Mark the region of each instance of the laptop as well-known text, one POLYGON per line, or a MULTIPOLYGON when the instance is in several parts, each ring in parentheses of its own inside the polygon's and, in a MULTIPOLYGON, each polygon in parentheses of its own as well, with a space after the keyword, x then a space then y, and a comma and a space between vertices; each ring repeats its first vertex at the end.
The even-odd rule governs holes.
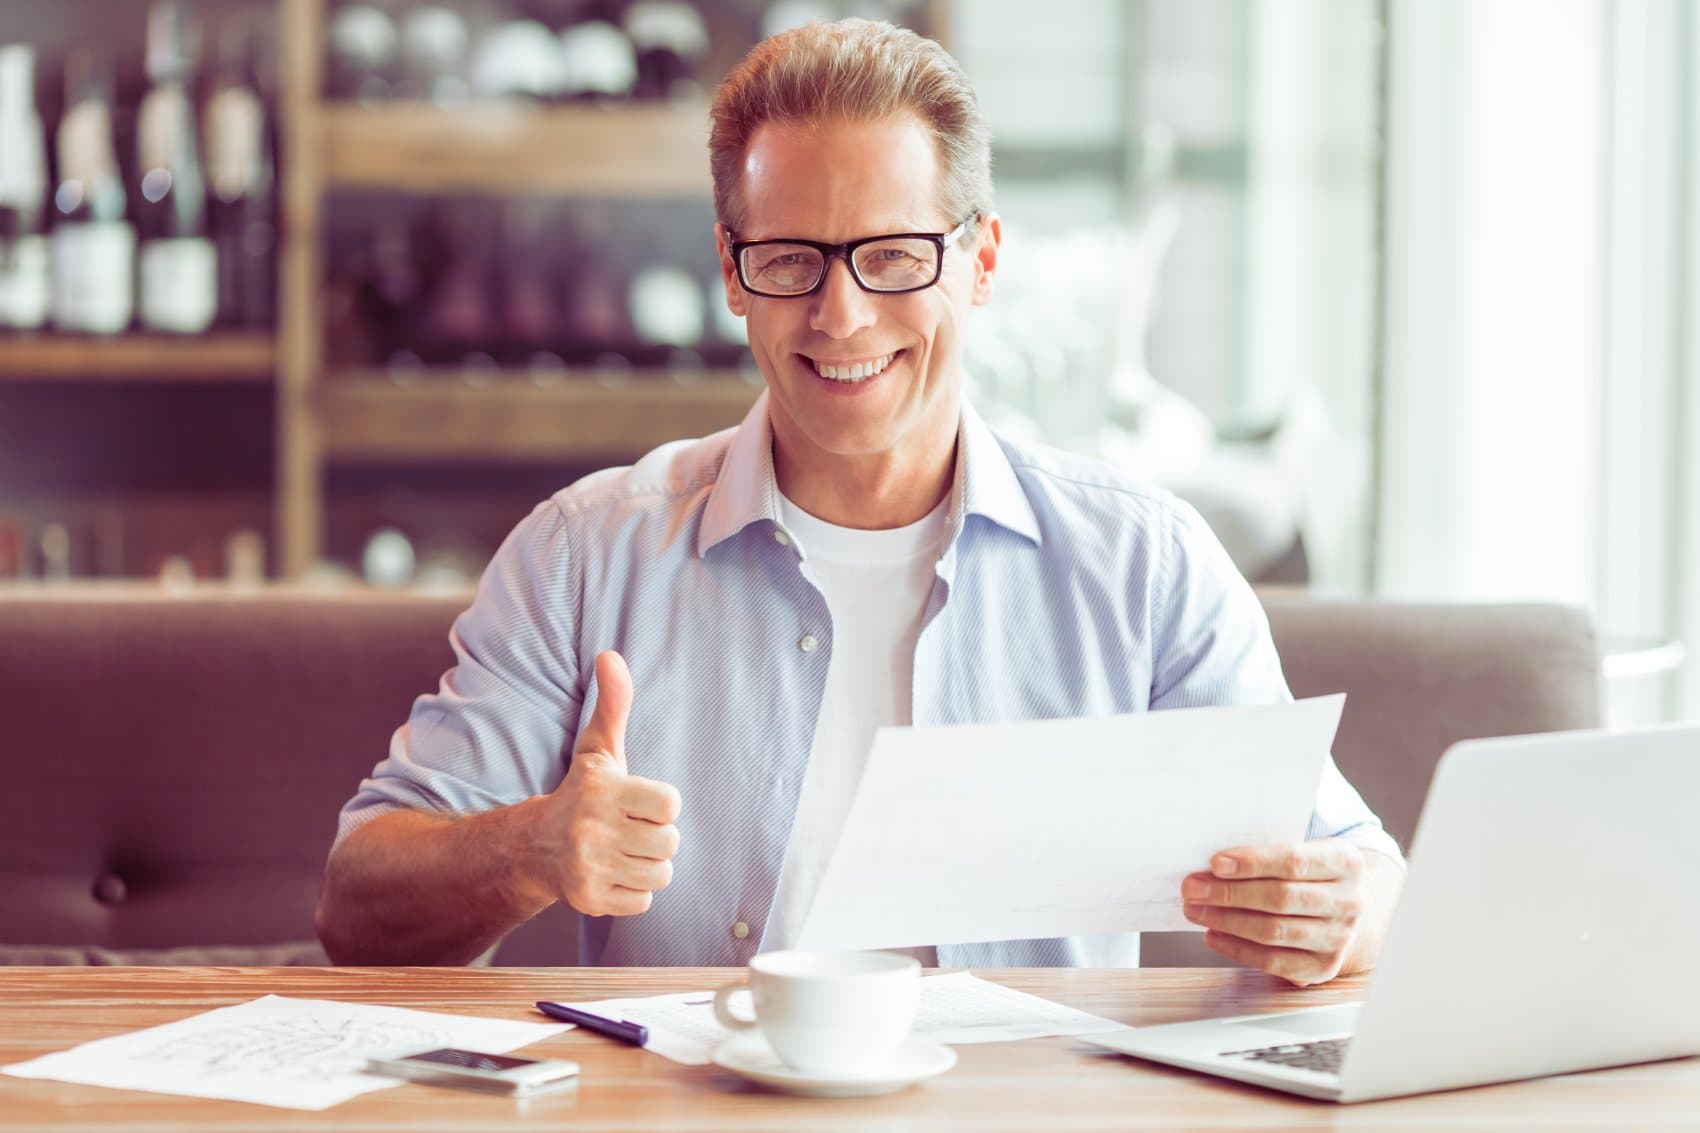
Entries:
POLYGON ((1297 1011, 1137 1028, 1091 1036, 1087 1041, 1126 1054, 1314 1098, 1355 1102, 1700 1054, 1700 725, 1576 732, 1460 742, 1438 764, 1412 847, 1408 877, 1376 970, 1363 1002, 1297 1011))

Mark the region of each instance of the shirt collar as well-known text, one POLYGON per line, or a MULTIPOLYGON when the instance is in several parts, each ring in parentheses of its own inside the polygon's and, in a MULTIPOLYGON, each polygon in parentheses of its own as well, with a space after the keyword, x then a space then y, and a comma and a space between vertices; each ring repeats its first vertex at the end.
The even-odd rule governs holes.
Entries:
POLYGON ((977 514, 1010 531, 1024 536, 1035 544, 1043 543, 1036 515, 1008 457, 996 436, 969 403, 964 400, 962 407, 954 499, 963 502, 962 508, 952 508, 952 543, 960 532, 966 516, 977 514))
MULTIPOLYGON (((735 433, 705 507, 697 541, 697 554, 703 557, 713 547, 759 521, 780 525, 780 497, 773 465, 768 392, 763 391, 735 433)), ((952 495, 950 514, 951 543, 959 536, 968 515, 977 514, 1038 544, 1042 542, 1037 519, 1005 452, 992 431, 966 401, 962 404, 957 463, 952 495)))
POLYGON ((768 413, 769 393, 764 390, 734 433, 716 481, 709 493, 698 535, 697 550, 699 557, 706 555, 710 549, 754 523, 765 520, 777 525, 780 517, 778 489, 773 464, 770 420, 768 413))

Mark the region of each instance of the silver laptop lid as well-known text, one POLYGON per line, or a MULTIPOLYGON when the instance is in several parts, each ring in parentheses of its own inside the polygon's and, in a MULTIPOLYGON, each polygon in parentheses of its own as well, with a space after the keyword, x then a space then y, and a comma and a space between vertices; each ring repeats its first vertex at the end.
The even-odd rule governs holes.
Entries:
POLYGON ((1342 1073, 1343 1100, 1393 1095, 1700 1053, 1700 726, 1684 725, 1627 732, 1575 732, 1459 743, 1439 763, 1412 846, 1411 872, 1342 1073))

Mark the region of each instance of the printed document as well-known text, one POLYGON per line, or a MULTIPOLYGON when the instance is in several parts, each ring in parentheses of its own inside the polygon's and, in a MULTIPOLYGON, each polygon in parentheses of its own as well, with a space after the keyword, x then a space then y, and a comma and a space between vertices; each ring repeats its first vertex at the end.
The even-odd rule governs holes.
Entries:
POLYGON ((1180 889, 1186 874, 1207 870, 1214 852, 1236 846, 1303 841, 1345 696, 1333 695, 1284 704, 1168 710, 1108 717, 929 727, 879 729, 840 837, 797 944, 806 949, 875 949, 1140 931, 1202 931, 1182 915, 1180 889))

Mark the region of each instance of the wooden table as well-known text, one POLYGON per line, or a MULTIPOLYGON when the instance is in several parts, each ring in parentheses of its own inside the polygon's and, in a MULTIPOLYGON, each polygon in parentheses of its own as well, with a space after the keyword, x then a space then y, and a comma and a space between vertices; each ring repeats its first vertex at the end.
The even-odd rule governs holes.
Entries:
MULTIPOLYGON (((868 1099, 803 1099, 766 1092, 712 1066, 687 1067, 576 1029, 522 1051, 570 1058, 583 1064, 582 1085, 575 1092, 523 1102, 411 1084, 363 1096, 318 1113, 0 1076, 0 1129, 261 1131, 306 1128, 415 1131, 566 1128, 571 1130, 866 1131, 1224 1129, 1247 1130, 1368 1129, 1595 1130, 1700 1128, 1700 1058, 1345 1107, 1302 1099, 1110 1055, 1069 1037, 960 1047, 953 1072, 898 1094, 868 1099)), ((0 1065, 274 993, 540 1022, 528 1005, 540 998, 576 1000, 710 988, 736 977, 727 969, 508 969, 0 968, 0 1065)), ((1302 991, 1246 970, 1008 970, 979 972, 986 978, 1134 1025, 1361 999, 1364 983, 1356 978, 1302 991)))

